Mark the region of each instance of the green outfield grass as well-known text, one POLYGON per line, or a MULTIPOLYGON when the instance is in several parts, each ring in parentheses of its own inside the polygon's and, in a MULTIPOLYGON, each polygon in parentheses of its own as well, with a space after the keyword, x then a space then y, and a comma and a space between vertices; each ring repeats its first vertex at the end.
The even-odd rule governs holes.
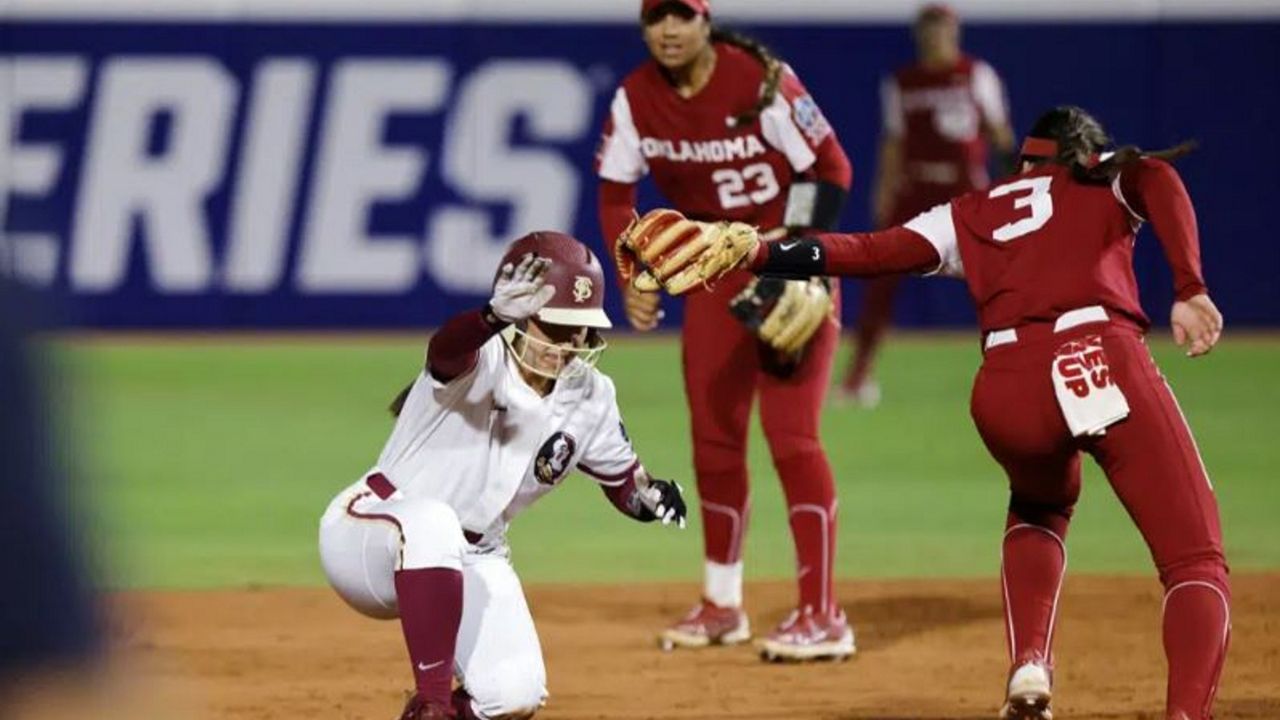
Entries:
MULTIPOLYGON (((194 587, 323 583, 315 553, 316 523, 330 497, 373 463, 391 425, 384 406, 421 363, 423 343, 415 339, 299 341, 60 341, 54 346, 75 400, 69 404, 80 441, 73 458, 93 500, 113 584, 134 587, 194 587)), ((1006 496, 1003 476, 981 446, 967 414, 968 387, 979 359, 975 340, 966 336, 899 336, 888 345, 883 361, 884 404, 876 412, 829 407, 824 432, 840 490, 839 572, 845 576, 983 575, 996 572, 1006 496)), ((1275 434, 1280 421, 1280 339, 1229 340, 1207 360, 1187 361, 1166 343, 1155 347, 1195 431, 1222 505, 1230 561, 1236 570, 1280 567, 1280 445, 1275 434)), ((515 564, 526 581, 694 580, 700 576, 701 540, 697 525, 683 532, 633 523, 618 515, 586 476, 573 476, 561 489, 518 519, 512 531, 515 564)), ((673 338, 618 339, 601 364, 615 379, 630 434, 648 466, 659 475, 678 477, 693 496, 687 419, 679 378, 678 346, 673 338)), ((1073 571, 1148 572, 1149 559, 1137 533, 1099 474, 1090 467, 1069 544, 1073 571)), ((786 577, 794 562, 780 490, 757 425, 752 430, 753 509, 746 553, 749 577, 786 577)))

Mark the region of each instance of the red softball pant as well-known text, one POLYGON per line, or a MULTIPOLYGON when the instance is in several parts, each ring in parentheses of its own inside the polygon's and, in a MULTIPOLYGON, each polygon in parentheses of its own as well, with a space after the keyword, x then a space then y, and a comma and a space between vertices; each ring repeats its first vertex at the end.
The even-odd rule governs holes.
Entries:
POLYGON ((1156 366, 1139 331, 1114 323, 1089 325, 1061 333, 1019 333, 1039 338, 988 349, 972 390, 971 413, 986 446, 1008 475, 1011 493, 1002 557, 1002 576, 1010 653, 1014 663, 1036 660, 1051 663, 1051 647, 1059 590, 1066 563, 1065 536, 1081 488, 1080 453, 1094 457, 1147 543, 1164 587, 1164 643, 1169 664, 1168 709, 1193 719, 1208 718, 1229 637, 1229 588, 1217 502, 1191 432, 1170 388, 1156 366), (1049 369, 1055 349, 1068 339, 1099 333, 1113 379, 1126 397, 1131 413, 1098 437, 1077 438, 1070 435, 1055 397, 1049 369))
POLYGON ((683 374, 690 413, 695 468, 702 515, 706 559, 726 565, 740 561, 749 512, 748 475, 746 457, 747 432, 752 404, 758 392, 762 427, 789 507, 789 522, 796 548, 800 604, 821 612, 834 611, 833 582, 837 507, 833 475, 819 437, 820 417, 840 333, 836 320, 825 323, 809 344, 797 369, 784 379, 762 370, 762 349, 755 335, 729 313, 729 303, 751 280, 746 273, 736 273, 721 280, 712 290, 695 292, 687 298, 682 336, 683 374))

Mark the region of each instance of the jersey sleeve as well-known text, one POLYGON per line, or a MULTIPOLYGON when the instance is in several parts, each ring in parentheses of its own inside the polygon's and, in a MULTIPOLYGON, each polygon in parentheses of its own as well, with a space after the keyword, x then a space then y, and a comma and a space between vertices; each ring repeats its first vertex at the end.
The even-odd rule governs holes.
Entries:
POLYGON ((639 466, 639 461, 622 421, 616 400, 616 392, 611 381, 601 375, 607 397, 607 406, 603 421, 588 443, 578 463, 578 469, 594 478, 600 484, 608 486, 621 485, 629 479, 639 466))
POLYGON ((625 87, 618 87, 610 106, 610 111, 604 126, 596 158, 596 172, 601 179, 630 184, 637 182, 648 173, 648 167, 642 152, 639 133, 634 122, 629 99, 625 87))
POLYGON ((885 136, 892 138, 901 138, 905 132, 905 120, 899 87, 896 77, 887 75, 881 82, 880 93, 882 120, 882 129, 885 136))
POLYGON ((938 266, 926 275, 940 275, 948 277, 962 278, 965 274, 958 246, 957 233, 954 215, 955 209, 952 203, 946 203, 935 207, 921 214, 904 224, 904 228, 912 231, 923 237, 934 247, 940 259, 938 266))
POLYGON ((1008 124, 1008 110, 1006 97, 1003 85, 997 73, 988 63, 981 61, 976 61, 973 68, 972 77, 972 92, 983 119, 988 126, 1000 127, 1008 124))
POLYGON ((760 119, 763 136, 768 143, 787 157, 790 164, 795 172, 803 172, 812 167, 817 159, 817 149, 835 133, 815 101, 789 66, 784 66, 777 93, 773 101, 761 114, 760 119))

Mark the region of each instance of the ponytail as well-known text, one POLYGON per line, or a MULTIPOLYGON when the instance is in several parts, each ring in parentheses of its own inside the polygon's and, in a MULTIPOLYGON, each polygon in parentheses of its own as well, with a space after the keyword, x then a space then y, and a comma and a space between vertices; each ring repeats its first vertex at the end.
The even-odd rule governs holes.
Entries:
POLYGON ((781 81, 784 64, 769 48, 759 41, 739 32, 718 26, 713 26, 710 38, 712 43, 725 43, 743 49, 752 55, 766 69, 759 98, 753 107, 732 117, 733 127, 739 127, 752 123, 775 101, 781 81))
POLYGON ((1136 146, 1130 145, 1118 148, 1105 160, 1089 166, 1083 165, 1076 161, 1071 162, 1073 178, 1084 184, 1102 184, 1109 185, 1128 166, 1144 158, 1154 158, 1168 162, 1172 162, 1189 154, 1195 150, 1198 144, 1195 140, 1183 142, 1173 147, 1156 151, 1144 151, 1136 146))

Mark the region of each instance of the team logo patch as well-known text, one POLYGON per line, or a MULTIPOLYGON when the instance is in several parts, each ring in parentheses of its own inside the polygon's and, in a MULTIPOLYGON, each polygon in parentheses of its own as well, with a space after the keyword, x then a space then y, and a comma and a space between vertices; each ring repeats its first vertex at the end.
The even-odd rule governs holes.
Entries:
POLYGON ((831 132, 830 126, 816 103, 810 95, 806 94, 796 98, 793 102, 793 113, 796 124, 804 133, 812 144, 816 145, 822 142, 831 132))
POLYGON ((575 280, 572 292, 575 303, 582 303, 589 299, 593 295, 594 289, 592 280, 588 276, 575 276, 575 280))
POLYGON ((560 481, 568 473, 570 464, 576 448, 576 442, 572 436, 563 432, 556 432, 540 447, 534 462, 534 471, 535 479, 540 483, 546 485, 553 485, 560 481))

